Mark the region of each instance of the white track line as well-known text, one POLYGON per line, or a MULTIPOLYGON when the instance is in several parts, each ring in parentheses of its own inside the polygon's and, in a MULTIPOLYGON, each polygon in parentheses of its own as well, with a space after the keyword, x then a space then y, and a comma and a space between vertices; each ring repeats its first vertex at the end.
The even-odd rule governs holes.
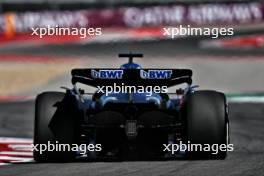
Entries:
POLYGON ((0 160, 4 161, 17 162, 28 162, 33 160, 32 157, 18 157, 4 156, 0 156, 0 160))
POLYGON ((33 142, 33 140, 28 138, 16 138, 10 137, 12 138, 8 137, 0 137, 0 144, 32 144, 33 142))
POLYGON ((264 96, 258 97, 260 96, 243 96, 241 97, 229 97, 228 100, 229 102, 242 103, 264 103, 264 96))
POLYGON ((0 151, 0 156, 27 156, 32 157, 33 155, 33 153, 31 152, 25 152, 11 151, 0 151))
POLYGON ((9 145, 7 147, 11 149, 12 150, 19 151, 23 152, 21 151, 26 152, 32 152, 33 148, 33 145, 32 147, 33 144, 1 144, 4 145, 9 145))
POLYGON ((10 163, 1 163, 1 160, 0 162, 0 166, 6 165, 10 165, 10 163))

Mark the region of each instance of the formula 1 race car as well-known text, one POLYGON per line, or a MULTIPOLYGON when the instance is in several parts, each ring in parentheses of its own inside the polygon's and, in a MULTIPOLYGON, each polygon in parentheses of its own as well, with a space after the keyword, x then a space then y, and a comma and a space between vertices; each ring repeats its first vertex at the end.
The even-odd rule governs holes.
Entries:
POLYGON ((220 151, 213 154, 209 151, 183 151, 171 152, 173 144, 178 144, 181 142, 187 144, 210 144, 227 145, 229 141, 229 135, 228 108, 225 95, 219 92, 210 90, 195 90, 197 86, 192 86, 192 70, 188 69, 143 69, 137 64, 133 62, 133 57, 143 57, 142 54, 119 54, 119 57, 129 57, 129 62, 124 64, 118 69, 105 68, 81 69, 75 69, 71 70, 73 89, 65 88, 67 93, 57 92, 45 92, 38 95, 36 99, 35 112, 34 146, 42 144, 67 144, 71 145, 76 144, 80 145, 85 144, 91 146, 83 153, 80 152, 80 148, 73 150, 49 150, 42 151, 38 150, 33 151, 35 161, 40 162, 44 162, 71 161, 76 158, 103 159, 109 158, 122 160, 133 159, 153 159, 160 158, 171 159, 180 157, 195 158, 204 158, 223 159, 227 156, 227 151, 220 151), (170 93, 164 90, 158 91, 157 86, 174 87, 172 86, 187 85, 176 89, 175 93, 170 93), (76 86, 80 84, 88 85, 96 88, 96 93, 88 93, 76 86), (114 91, 113 87, 118 85, 119 90, 114 91), (146 89, 146 88, 154 87, 154 89, 146 89), (129 92, 126 88, 130 87, 129 92))

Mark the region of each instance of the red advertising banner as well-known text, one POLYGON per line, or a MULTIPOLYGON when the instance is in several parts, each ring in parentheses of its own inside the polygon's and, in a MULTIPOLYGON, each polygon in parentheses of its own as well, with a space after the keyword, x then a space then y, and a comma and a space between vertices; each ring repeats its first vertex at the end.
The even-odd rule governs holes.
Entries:
POLYGON ((4 33, 11 36, 14 33, 23 33, 31 31, 31 28, 42 27, 48 27, 46 26, 55 27, 57 26, 62 27, 127 27, 131 28, 144 27, 169 26, 173 26, 181 24, 200 25, 220 25, 249 24, 259 23, 264 21, 264 3, 257 3, 245 3, 223 4, 216 3, 214 4, 180 5, 162 6, 154 6, 141 8, 137 7, 125 7, 114 9, 92 10, 70 11, 63 11, 53 12, 55 11, 38 12, 8 13, 0 15, 0 33, 4 33))

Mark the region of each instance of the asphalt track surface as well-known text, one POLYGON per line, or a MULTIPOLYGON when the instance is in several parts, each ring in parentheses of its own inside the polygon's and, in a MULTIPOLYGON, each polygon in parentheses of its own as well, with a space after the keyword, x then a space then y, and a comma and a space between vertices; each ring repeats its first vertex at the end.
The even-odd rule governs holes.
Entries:
POLYGON ((263 56, 264 52, 263 48, 252 48, 243 50, 243 49, 229 47, 227 48, 218 48, 214 49, 200 48, 199 46, 201 41, 208 38, 191 37, 193 38, 180 38, 176 40, 164 40, 142 41, 118 42, 106 43, 100 42, 96 43, 78 44, 69 44, 57 45, 55 44, 51 45, 39 46, 34 44, 30 46, 21 44, 14 43, 14 45, 10 45, 0 48, 0 54, 15 54, 43 55, 47 55, 72 56, 81 56, 95 58, 106 58, 117 57, 117 53, 124 52, 139 52, 143 53, 150 58, 155 57, 152 59, 159 57, 169 57, 182 56, 183 58, 186 56, 233 56, 247 56, 245 55, 263 56))
MULTIPOLYGON (((192 161, 186 160, 164 161, 135 161, 113 162, 90 162, 82 161, 71 163, 47 163, 43 164, 35 163, 25 163, 2 166, 0 168, 0 176, 27 175, 27 176, 66 175, 109 175, 120 176, 127 175, 131 176, 136 175, 182 175, 187 176, 192 175, 197 176, 218 176, 233 175, 242 176, 246 175, 250 176, 263 175, 264 171, 264 104, 250 103, 230 103, 229 109, 230 113, 230 129, 231 141, 234 145, 235 150, 229 154, 226 160, 196 160, 192 161)), ((197 45, 197 41, 182 40, 177 42, 170 42, 166 41, 162 42, 145 43, 117 44, 104 45, 102 44, 86 46, 73 45, 55 46, 49 46, 30 48, 10 48, 0 49, 0 53, 38 54, 72 55, 87 56, 92 57, 106 59, 106 56, 112 56, 121 51, 137 50, 142 51, 147 55, 154 56, 161 58, 165 56, 170 57, 176 55, 184 56, 187 55, 202 56, 206 55, 211 57, 232 55, 241 56, 239 55, 260 56, 264 55, 263 49, 246 51, 232 50, 210 50, 210 53, 207 49, 194 50, 197 45)), ((32 138, 33 132, 34 101, 26 102, 0 103, 0 136, 19 137, 27 137, 32 138)), ((166 65, 171 64, 166 59, 166 65)), ((104 66, 103 60, 99 60, 104 66)))
MULTIPOLYGON (((264 171, 264 127, 264 104, 239 104, 230 103, 230 127, 231 141, 234 145, 235 150, 229 154, 226 160, 197 160, 191 161, 185 160, 163 161, 136 161, 114 162, 89 162, 85 161, 70 163, 48 163, 42 164, 31 162, 33 163, 25 163, 9 165, 0 167, 0 175, 3 176, 18 175, 37 176, 56 175, 60 176, 83 175, 130 175, 128 176, 137 175, 182 175, 186 176, 193 175, 209 176, 213 175, 216 176, 235 175, 239 176, 250 175, 263 175, 264 171)), ((1 126, 0 130, 0 134, 5 136, 32 137, 33 123, 33 108, 34 102, 30 101, 29 102, 5 103, 0 105, 0 122, 1 126)))

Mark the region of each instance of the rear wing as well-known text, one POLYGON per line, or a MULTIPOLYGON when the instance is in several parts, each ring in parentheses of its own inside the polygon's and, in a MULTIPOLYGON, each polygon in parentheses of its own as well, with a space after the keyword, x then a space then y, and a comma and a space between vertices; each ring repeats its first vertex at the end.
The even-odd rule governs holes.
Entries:
POLYGON ((100 86, 110 86, 114 84, 114 83, 119 84, 139 86, 165 86, 169 87, 184 83, 191 84, 192 82, 192 70, 188 69, 109 69, 95 68, 93 69, 74 69, 71 71, 72 79, 72 84, 81 83, 95 87, 100 86))

